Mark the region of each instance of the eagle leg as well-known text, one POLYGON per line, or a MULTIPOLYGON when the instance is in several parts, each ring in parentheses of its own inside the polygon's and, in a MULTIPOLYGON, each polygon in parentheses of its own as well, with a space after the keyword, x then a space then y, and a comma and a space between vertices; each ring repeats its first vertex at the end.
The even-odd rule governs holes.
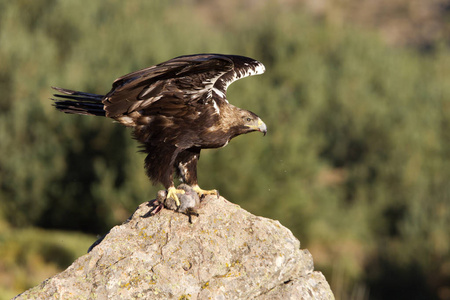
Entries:
POLYGON ((166 199, 167 199, 171 198, 175 200, 177 207, 181 206, 180 205, 180 202, 178 197, 177 194, 185 194, 185 191, 181 189, 177 189, 173 186, 172 186, 168 188, 166 199))
POLYGON ((198 185, 193 185, 192 187, 194 191, 198 194, 200 198, 206 195, 217 195, 215 196, 219 197, 219 193, 218 191, 214 189, 215 190, 205 190, 201 189, 198 185))

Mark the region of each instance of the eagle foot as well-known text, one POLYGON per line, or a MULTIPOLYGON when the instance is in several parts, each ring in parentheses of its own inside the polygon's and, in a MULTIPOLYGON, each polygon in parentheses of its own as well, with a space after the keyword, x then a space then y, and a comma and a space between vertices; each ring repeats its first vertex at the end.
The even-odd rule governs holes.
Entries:
POLYGON ((192 222, 192 216, 198 216, 199 215, 196 210, 200 203, 200 198, 196 192, 192 188, 192 187, 186 184, 181 184, 176 188, 172 187, 172 189, 164 190, 159 191, 157 195, 157 201, 162 204, 163 207, 173 211, 187 215, 191 224, 192 222), (179 204, 177 204, 173 195, 175 195, 179 201, 179 204), (168 193, 172 191, 171 195, 168 193))
POLYGON ((175 202, 177 207, 179 207, 181 204, 179 199, 177 195, 178 194, 185 194, 185 190, 181 189, 177 189, 174 187, 169 187, 167 191, 167 194, 166 199, 173 198, 175 202))
POLYGON ((204 190, 202 189, 197 185, 193 186, 192 185, 192 189, 198 194, 200 198, 202 198, 207 195, 216 195, 218 199, 219 197, 219 193, 218 191, 214 189, 215 190, 204 190))

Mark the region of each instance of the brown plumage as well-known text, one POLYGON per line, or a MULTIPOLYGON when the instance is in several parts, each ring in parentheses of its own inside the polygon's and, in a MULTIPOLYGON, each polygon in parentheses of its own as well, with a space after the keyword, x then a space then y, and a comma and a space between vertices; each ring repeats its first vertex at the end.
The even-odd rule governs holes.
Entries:
POLYGON ((194 187, 200 195, 209 192, 199 189, 197 181, 197 164, 201 149, 224 147, 233 137, 253 131, 260 131, 265 134, 267 130, 266 126, 256 114, 231 105, 226 99, 226 89, 234 81, 244 77, 263 73, 265 69, 261 63, 250 58, 233 55, 207 54, 198 54, 178 57, 154 66, 128 74, 115 80, 111 91, 105 95, 100 95, 57 88, 53 88, 62 94, 55 94, 54 104, 57 109, 66 113, 105 116, 113 119, 127 126, 134 128, 133 137, 143 144, 146 153, 145 168, 148 176, 155 183, 162 183, 172 196, 177 196, 169 192, 174 190, 173 173, 181 177, 182 181, 194 187))

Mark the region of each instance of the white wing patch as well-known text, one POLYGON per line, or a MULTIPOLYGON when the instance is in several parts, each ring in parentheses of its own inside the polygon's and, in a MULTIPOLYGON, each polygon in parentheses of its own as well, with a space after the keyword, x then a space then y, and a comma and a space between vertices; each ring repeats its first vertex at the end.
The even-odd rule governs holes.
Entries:
POLYGON ((135 120, 131 117, 124 115, 117 118, 117 120, 122 124, 126 126, 134 126, 136 125, 135 120))
POLYGON ((136 111, 143 107, 149 106, 152 103, 157 101, 162 98, 162 95, 158 95, 160 96, 153 97, 148 99, 135 101, 134 103, 130 105, 127 111, 127 113, 132 113, 130 112, 136 111))
POLYGON ((257 61, 255 61, 253 65, 253 62, 251 65, 247 63, 244 64, 245 68, 234 69, 234 74, 224 82, 225 84, 225 90, 227 89, 230 84, 239 79, 250 76, 261 74, 265 72, 265 68, 263 64, 257 61))
POLYGON ((214 109, 215 109, 216 114, 220 115, 220 109, 217 104, 215 100, 212 100, 214 109))
POLYGON ((219 89, 215 87, 213 87, 212 90, 216 95, 222 98, 225 98, 225 94, 219 89))
MULTIPOLYGON (((204 89, 200 90, 200 92, 204 92, 208 89, 207 95, 207 99, 210 99, 214 97, 213 92, 216 96, 221 98, 228 103, 228 101, 226 98, 225 92, 230 84, 239 79, 250 76, 261 74, 265 72, 265 68, 263 64, 257 61, 253 61, 250 63, 243 63, 240 68, 236 66, 234 69, 226 73, 213 78, 210 78, 202 82, 204 85, 204 89), (216 85, 217 80, 221 81, 220 86, 216 85)), ((219 114, 220 111, 217 105, 218 104, 214 102, 213 104, 216 111, 219 114)))

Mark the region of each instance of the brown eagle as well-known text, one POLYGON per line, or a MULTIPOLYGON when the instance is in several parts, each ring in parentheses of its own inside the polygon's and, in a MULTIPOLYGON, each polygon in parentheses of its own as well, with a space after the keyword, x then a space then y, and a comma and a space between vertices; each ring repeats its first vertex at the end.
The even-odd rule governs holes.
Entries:
POLYGON ((167 190, 167 198, 172 197, 179 207, 179 201, 176 194, 185 192, 174 187, 173 177, 174 173, 185 183, 189 185, 201 196, 207 194, 217 194, 216 190, 207 191, 199 188, 197 180, 197 165, 201 149, 225 147, 233 137, 254 131, 267 132, 267 128, 263 121, 254 113, 231 105, 226 98, 227 87, 234 81, 244 77, 263 73, 265 69, 262 63, 250 58, 236 55, 206 54, 197 54, 177 57, 162 63, 122 76, 114 81, 111 91, 104 95, 93 94, 54 87, 60 94, 55 94, 54 105, 58 110, 66 113, 109 117, 133 129, 133 137, 143 144, 143 151, 148 154, 145 159, 146 173, 153 183, 161 183, 167 190))

